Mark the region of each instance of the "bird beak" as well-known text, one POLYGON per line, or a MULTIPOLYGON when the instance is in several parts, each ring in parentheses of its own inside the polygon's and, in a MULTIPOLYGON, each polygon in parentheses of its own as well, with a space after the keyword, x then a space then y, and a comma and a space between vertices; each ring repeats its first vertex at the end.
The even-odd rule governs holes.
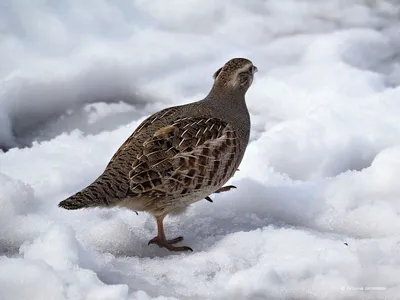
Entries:
POLYGON ((255 66, 253 66, 253 73, 254 75, 257 71, 258 73, 258 68, 255 66))

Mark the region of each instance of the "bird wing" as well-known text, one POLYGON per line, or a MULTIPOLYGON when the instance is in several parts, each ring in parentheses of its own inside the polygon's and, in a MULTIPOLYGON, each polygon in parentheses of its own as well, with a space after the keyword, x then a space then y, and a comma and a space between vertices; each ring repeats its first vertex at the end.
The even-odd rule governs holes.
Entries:
POLYGON ((167 198, 184 197, 196 191, 201 191, 205 186, 218 188, 236 172, 239 156, 234 154, 240 151, 241 145, 235 131, 229 124, 217 118, 197 117, 187 117, 176 120, 170 125, 158 129, 153 136, 147 139, 143 144, 142 150, 136 157, 132 164, 132 168, 129 174, 131 192, 136 195, 156 200, 160 197, 167 198))
POLYGON ((124 150, 128 149, 131 145, 137 138, 145 129, 158 121, 168 117, 174 114, 178 111, 175 107, 171 107, 162 110, 146 118, 135 130, 131 135, 120 147, 113 156, 109 162, 107 166, 107 168, 117 159, 124 150))

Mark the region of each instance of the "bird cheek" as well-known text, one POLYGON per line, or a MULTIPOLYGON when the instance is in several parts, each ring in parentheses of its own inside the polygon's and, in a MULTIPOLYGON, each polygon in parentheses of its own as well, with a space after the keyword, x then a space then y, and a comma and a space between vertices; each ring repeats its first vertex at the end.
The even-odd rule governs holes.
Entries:
POLYGON ((241 76, 239 79, 239 84, 241 87, 245 87, 249 86, 249 83, 250 85, 252 80, 251 76, 241 76))

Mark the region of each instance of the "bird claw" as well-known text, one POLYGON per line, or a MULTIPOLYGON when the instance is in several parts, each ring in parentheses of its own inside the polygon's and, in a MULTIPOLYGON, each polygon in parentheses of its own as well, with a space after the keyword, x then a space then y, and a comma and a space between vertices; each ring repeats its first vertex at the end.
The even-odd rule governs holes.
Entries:
MULTIPOLYGON (((231 185, 227 186, 222 187, 213 193, 219 193, 228 191, 234 188, 236 189, 238 187, 231 185)), ((204 198, 206 199, 206 200, 212 203, 213 203, 213 200, 208 196, 204 198)))
POLYGON ((179 250, 171 250, 174 251, 189 251, 193 252, 193 249, 187 246, 182 246, 180 247, 174 247, 177 248, 182 248, 179 250))
POLYGON ((167 243, 171 245, 174 244, 178 243, 184 240, 185 239, 181 236, 178 237, 170 240, 167 240, 167 243))
POLYGON ((206 199, 206 200, 212 203, 213 203, 213 200, 208 196, 204 198, 206 199))
POLYGON ((227 192, 228 191, 232 189, 236 189, 237 187, 232 185, 228 185, 228 186, 221 187, 221 188, 214 192, 215 193, 227 192))
POLYGON ((179 252, 186 251, 193 251, 193 249, 187 246, 172 246, 172 245, 177 243, 183 241, 184 238, 181 236, 178 237, 170 240, 163 240, 156 236, 148 242, 148 245, 155 244, 159 246, 161 248, 165 248, 171 251, 179 252))

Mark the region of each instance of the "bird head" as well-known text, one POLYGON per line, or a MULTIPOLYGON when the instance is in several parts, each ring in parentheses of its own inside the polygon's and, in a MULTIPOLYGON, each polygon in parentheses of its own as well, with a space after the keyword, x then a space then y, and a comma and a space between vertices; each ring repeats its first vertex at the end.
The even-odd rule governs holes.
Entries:
POLYGON ((251 85, 253 81, 254 74, 258 71, 257 67, 253 65, 251 61, 245 58, 233 58, 224 64, 224 66, 219 69, 215 72, 213 76, 214 80, 214 87, 217 87, 225 89, 231 89, 237 91, 241 91, 245 93, 251 85))

